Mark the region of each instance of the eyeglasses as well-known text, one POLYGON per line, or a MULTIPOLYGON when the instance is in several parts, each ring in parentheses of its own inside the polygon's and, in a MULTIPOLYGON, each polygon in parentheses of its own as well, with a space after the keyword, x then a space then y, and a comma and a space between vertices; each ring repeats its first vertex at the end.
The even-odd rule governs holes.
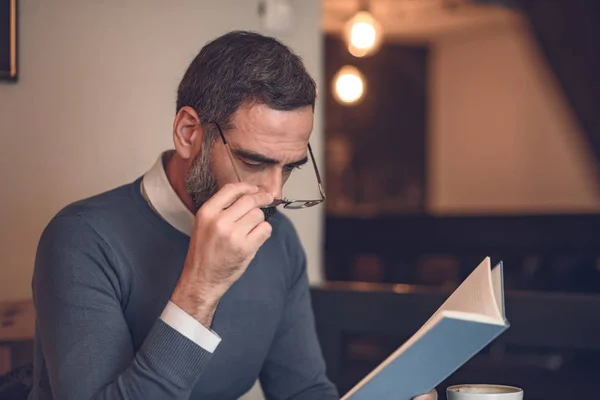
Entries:
MULTIPOLYGON (((323 202, 326 198, 321 178, 311 147, 309 142, 308 147, 309 154, 313 165, 317 180, 319 190, 321 198, 314 200, 294 200, 285 198, 277 199, 264 208, 281 206, 282 204, 284 208, 291 209, 301 209, 315 206, 323 202)), ((217 122, 213 122, 216 127, 225 146, 232 165, 237 178, 240 183, 242 182, 241 176, 237 168, 232 152, 220 126, 217 122)))

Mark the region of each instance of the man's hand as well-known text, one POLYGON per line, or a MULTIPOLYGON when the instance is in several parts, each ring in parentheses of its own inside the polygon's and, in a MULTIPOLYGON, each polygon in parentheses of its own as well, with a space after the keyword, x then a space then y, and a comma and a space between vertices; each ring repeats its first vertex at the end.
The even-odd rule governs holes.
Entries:
POLYGON ((274 200, 271 194, 258 192, 258 188, 245 183, 227 184, 221 189, 198 210, 183 271, 171 298, 174 303, 209 329, 218 303, 232 284, 239 279, 263 243, 271 236, 272 226, 265 221, 263 211, 259 208, 269 204, 274 200))
POLYGON ((429 393, 418 396, 413 399, 414 400, 437 400, 438 398, 437 391, 434 389, 429 392, 429 393))

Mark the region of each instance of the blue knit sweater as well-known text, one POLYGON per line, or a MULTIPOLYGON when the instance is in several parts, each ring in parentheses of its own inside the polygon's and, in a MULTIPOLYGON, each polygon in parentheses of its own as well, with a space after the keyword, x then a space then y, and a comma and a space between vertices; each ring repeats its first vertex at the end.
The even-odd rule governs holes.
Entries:
POLYGON ((315 332, 303 249, 291 222, 279 212, 272 217, 273 233, 244 274, 223 297, 214 316, 212 329, 223 339, 212 355, 158 318, 168 301, 181 273, 190 238, 168 224, 149 207, 140 192, 141 178, 132 183, 68 206, 56 215, 47 226, 40 239, 32 284, 36 313, 35 380, 30 399, 84 400, 89 399, 198 399, 236 399, 250 389, 258 377, 268 399, 331 400, 340 398, 335 388, 326 378, 324 364, 315 332))

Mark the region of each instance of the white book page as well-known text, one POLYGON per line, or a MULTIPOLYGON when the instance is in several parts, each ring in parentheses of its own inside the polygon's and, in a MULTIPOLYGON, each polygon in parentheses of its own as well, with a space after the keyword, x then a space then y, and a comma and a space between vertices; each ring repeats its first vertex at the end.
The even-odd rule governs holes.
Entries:
POLYGON ((504 325, 504 322, 498 320, 498 319, 487 316, 486 315, 466 313, 458 311, 443 311, 440 316, 449 318, 475 322, 492 325, 500 325, 500 326, 504 325))
POLYGON ((503 319, 505 319, 504 295, 503 278, 503 265, 501 261, 491 272, 492 276, 492 282, 494 295, 498 311, 501 313, 503 319))
POLYGON ((436 312, 436 314, 446 310, 485 315, 503 322, 504 319, 501 311, 498 307, 498 303, 496 299, 495 290, 492 283, 492 275, 490 258, 486 257, 482 262, 463 282, 442 305, 436 312))

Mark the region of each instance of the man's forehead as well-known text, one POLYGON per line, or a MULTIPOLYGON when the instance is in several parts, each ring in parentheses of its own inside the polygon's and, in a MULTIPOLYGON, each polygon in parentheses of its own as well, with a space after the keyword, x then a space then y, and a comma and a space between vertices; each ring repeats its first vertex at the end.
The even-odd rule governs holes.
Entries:
MULTIPOLYGON (((308 141, 312 131, 314 115, 310 106, 300 108, 292 110, 276 110, 264 104, 255 104, 242 107, 233 115, 231 129, 243 134, 250 136, 273 136, 273 140, 290 141, 308 141)), ((264 141, 268 138, 262 138, 264 141)))

